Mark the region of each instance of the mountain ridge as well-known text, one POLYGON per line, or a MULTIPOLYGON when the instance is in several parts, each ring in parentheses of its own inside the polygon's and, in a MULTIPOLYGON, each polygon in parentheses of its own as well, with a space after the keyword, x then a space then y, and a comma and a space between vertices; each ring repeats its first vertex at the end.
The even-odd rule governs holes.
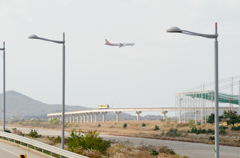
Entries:
MULTIPOLYGON (((34 116, 47 115, 48 113, 61 112, 62 108, 62 105, 60 104, 50 104, 44 103, 40 101, 34 99, 28 96, 13 90, 9 90, 11 91, 6 91, 5 95, 6 99, 5 103, 6 113, 6 118, 19 117, 34 116)), ((74 111, 78 110, 91 109, 82 106, 74 105, 76 106, 66 105, 65 108, 66 111, 74 111)), ((2 106, 3 105, 2 100, 3 94, 0 94, 0 106, 1 111, 3 111, 2 106)), ((2 116, 2 112, 0 112, 0 117, 2 116)))

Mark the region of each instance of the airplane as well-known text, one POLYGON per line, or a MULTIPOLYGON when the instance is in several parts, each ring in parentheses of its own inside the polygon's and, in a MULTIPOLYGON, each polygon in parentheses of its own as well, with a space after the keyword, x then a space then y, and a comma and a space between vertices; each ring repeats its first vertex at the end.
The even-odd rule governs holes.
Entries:
POLYGON ((110 43, 106 38, 105 41, 106 42, 105 45, 112 46, 119 46, 120 49, 120 47, 129 46, 133 46, 136 44, 132 43, 116 43, 114 44, 110 43))

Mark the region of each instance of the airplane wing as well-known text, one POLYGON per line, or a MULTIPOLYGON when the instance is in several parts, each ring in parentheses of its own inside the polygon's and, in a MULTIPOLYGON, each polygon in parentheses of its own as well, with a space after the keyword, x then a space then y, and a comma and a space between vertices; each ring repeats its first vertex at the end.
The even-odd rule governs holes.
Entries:
POLYGON ((132 43, 124 43, 121 45, 126 46, 134 46, 136 44, 132 43))

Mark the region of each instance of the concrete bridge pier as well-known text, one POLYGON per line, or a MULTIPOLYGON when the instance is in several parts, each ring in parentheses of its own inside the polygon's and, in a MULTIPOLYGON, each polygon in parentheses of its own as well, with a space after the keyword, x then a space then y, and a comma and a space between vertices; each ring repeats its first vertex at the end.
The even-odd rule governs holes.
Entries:
POLYGON ((139 121, 139 115, 143 112, 141 111, 136 111, 137 117, 137 121, 139 121))
POLYGON ((116 115, 116 122, 119 122, 119 114, 123 113, 120 111, 116 111, 114 112, 116 115))
POLYGON ((163 115, 163 120, 166 120, 166 114, 169 112, 167 111, 162 111, 163 115))
POLYGON ((93 114, 92 113, 88 114, 90 115, 90 120, 92 124, 93 121, 93 114))
POLYGON ((99 113, 100 112, 94 112, 95 118, 95 122, 99 121, 97 119, 97 117, 99 113))
POLYGON ((87 122, 86 121, 86 117, 85 112, 83 115, 82 113, 83 123, 87 122))
POLYGON ((76 116, 76 123, 79 123, 79 115, 78 114, 74 115, 76 116))
POLYGON ((73 113, 72 118, 72 123, 75 123, 75 115, 73 113))
POLYGON ((80 123, 83 123, 83 119, 82 114, 79 115, 80 119, 80 123))
POLYGON ((195 124, 197 124, 197 113, 200 111, 196 111, 194 112, 195 116, 195 124))
POLYGON ((103 116, 103 122, 105 122, 105 114, 106 116, 107 112, 101 112, 101 113, 103 116))
POLYGON ((86 113, 87 123, 89 123, 89 115, 90 114, 86 113))
POLYGON ((69 123, 72 123, 72 119, 71 115, 68 116, 69 120, 69 123))

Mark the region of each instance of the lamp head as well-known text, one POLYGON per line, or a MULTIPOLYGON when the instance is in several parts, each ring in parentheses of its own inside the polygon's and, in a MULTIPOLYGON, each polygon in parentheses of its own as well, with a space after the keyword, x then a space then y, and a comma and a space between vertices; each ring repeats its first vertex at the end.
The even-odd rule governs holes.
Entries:
POLYGON ((169 27, 171 28, 167 29, 167 32, 170 33, 182 33, 182 30, 180 28, 176 27, 169 27))
POLYGON ((27 38, 31 39, 38 39, 40 38, 36 35, 32 35, 27 38))

